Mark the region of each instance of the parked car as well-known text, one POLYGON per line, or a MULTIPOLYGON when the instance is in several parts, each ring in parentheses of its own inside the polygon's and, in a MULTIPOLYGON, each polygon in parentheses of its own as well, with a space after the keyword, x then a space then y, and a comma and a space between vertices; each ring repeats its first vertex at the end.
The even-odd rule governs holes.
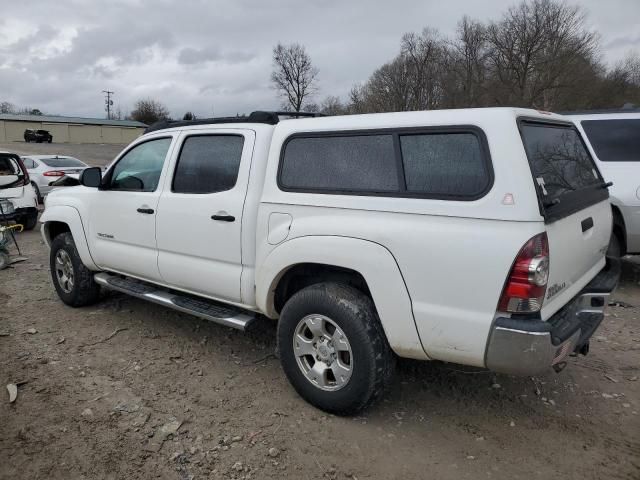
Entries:
POLYGON ((30 230, 36 226, 38 213, 37 208, 37 198, 34 190, 31 185, 29 175, 20 158, 17 154, 8 152, 0 152, 0 222, 4 223, 14 221, 23 225, 25 229, 30 230))
POLYGON ((622 110, 617 112, 584 112, 580 114, 568 115, 576 124, 586 140, 588 148, 605 179, 613 183, 610 189, 614 226, 611 241, 611 253, 617 255, 640 254, 640 110, 632 111, 622 110))
POLYGON ((603 319, 608 296, 618 280, 619 262, 604 258, 613 225, 607 187, 573 123, 562 116, 523 109, 493 108, 394 113, 281 120, 275 113, 255 112, 246 118, 167 123, 150 129, 121 153, 104 175, 98 167, 83 170, 80 187, 51 192, 41 221, 43 236, 50 248, 51 278, 60 299, 74 308, 97 301, 102 286, 244 331, 261 315, 277 321, 277 353, 286 375, 299 394, 318 408, 339 414, 353 414, 379 398, 393 371, 395 356, 459 363, 512 374, 534 375, 553 367, 559 371, 573 352, 587 354, 590 338, 603 319))
POLYGON ((68 177, 77 180, 81 172, 90 166, 76 158, 67 156, 35 155, 31 155, 22 157, 24 163, 29 172, 32 184, 40 200, 56 187, 50 184, 62 178, 60 177, 68 177))
POLYGON ((26 129, 24 133, 24 139, 26 143, 33 142, 42 143, 44 142, 51 143, 53 138, 49 131, 45 130, 40 130, 26 129))

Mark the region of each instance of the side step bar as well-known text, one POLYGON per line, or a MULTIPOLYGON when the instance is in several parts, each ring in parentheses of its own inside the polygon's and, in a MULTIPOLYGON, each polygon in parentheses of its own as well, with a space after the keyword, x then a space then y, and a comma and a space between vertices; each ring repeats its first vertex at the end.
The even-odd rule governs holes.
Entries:
POLYGON ((244 331, 257 317, 253 314, 237 308, 212 301, 193 297, 186 294, 171 291, 146 282, 102 272, 94 275, 94 281, 105 288, 125 293, 132 296, 146 300, 226 326, 244 331))

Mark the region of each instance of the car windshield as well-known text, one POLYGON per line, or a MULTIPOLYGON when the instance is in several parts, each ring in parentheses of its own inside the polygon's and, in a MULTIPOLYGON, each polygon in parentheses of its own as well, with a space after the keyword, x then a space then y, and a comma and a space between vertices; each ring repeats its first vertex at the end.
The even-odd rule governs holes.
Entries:
POLYGON ((57 168, 83 168, 88 166, 76 158, 68 157, 58 157, 56 158, 46 158, 41 160, 44 164, 50 167, 57 168))

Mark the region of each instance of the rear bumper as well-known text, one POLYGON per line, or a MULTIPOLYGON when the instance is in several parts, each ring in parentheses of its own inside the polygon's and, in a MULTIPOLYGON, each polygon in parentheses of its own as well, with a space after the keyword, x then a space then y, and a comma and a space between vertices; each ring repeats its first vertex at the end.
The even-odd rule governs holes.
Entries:
POLYGON ((12 221, 10 220, 16 221, 26 216, 33 215, 37 215, 37 209, 34 207, 24 207, 20 208, 16 208, 13 212, 8 214, 4 214, 4 215, 0 213, 0 221, 12 221))
POLYGON ((615 259, 607 259, 607 265, 572 301, 546 321, 499 317, 494 323, 488 343, 485 362, 488 369, 498 372, 519 375, 531 375, 539 373, 563 361, 569 354, 582 348, 589 340, 603 319, 609 295, 616 285, 620 274, 620 261, 615 259))

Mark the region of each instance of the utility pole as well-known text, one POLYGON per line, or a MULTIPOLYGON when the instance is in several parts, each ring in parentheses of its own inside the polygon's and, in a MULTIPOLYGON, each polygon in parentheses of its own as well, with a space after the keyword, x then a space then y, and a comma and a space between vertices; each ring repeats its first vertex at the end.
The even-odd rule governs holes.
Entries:
POLYGON ((111 100, 111 96, 115 93, 112 91, 104 90, 102 91, 105 95, 105 109, 107 112, 107 119, 111 119, 111 108, 113 105, 113 101, 111 100))

